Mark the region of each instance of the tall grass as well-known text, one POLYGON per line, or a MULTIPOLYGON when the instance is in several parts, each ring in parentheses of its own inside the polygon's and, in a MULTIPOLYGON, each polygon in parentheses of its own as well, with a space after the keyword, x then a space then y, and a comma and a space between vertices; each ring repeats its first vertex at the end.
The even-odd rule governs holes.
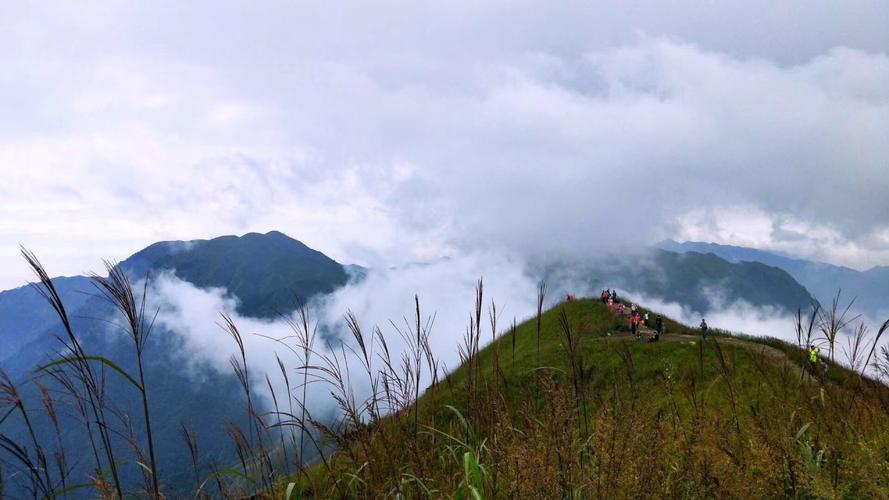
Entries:
MULTIPOLYGON (((66 354, 58 360, 40 368, 40 371, 47 371, 57 367, 71 369, 71 374, 81 387, 70 386, 73 390, 70 395, 89 409, 89 420, 85 421, 86 433, 91 442, 91 447, 102 450, 104 463, 97 454, 94 466, 95 476, 100 491, 108 489, 104 483, 105 471, 109 472, 112 479, 113 491, 117 497, 122 498, 123 494, 118 467, 107 417, 104 396, 104 380, 93 366, 96 362, 100 367, 108 366, 120 370, 114 363, 107 359, 87 354, 74 331, 65 306, 53 282, 35 255, 29 251, 22 248, 22 255, 37 277, 38 283, 31 285, 53 309, 61 324, 64 336, 59 338, 66 354), (94 431, 98 434, 100 445, 94 443, 94 431)), ((134 385, 138 385, 132 378, 124 374, 134 385)))
POLYGON ((821 311, 819 318, 819 328, 829 348, 829 359, 833 362, 836 343, 839 335, 848 325, 858 319, 859 315, 850 316, 852 308, 855 302, 855 298, 851 299, 844 308, 841 304, 841 290, 840 289, 832 300, 830 308, 821 311))
POLYGON ((158 310, 150 317, 146 315, 146 306, 148 294, 149 279, 145 278, 140 301, 136 299, 129 278, 119 266, 112 262, 106 260, 105 265, 108 277, 93 275, 92 280, 101 297, 118 311, 126 320, 125 329, 135 348, 136 365, 138 370, 138 383, 137 388, 141 397, 145 427, 145 435, 149 450, 150 468, 148 472, 151 483, 150 494, 154 497, 160 497, 160 491, 154 441, 152 431, 147 388, 144 373, 143 360, 146 344, 150 336, 158 310))

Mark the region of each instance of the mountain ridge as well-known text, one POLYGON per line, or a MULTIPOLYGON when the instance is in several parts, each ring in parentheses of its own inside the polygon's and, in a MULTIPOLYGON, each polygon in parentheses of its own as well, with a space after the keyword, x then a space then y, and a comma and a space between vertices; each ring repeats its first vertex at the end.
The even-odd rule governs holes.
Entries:
MULTIPOLYGON (((357 266, 345 267, 318 251, 276 230, 265 234, 249 233, 242 236, 229 235, 207 240, 167 241, 153 243, 118 264, 134 283, 146 277, 168 271, 199 288, 223 287, 238 300, 238 311, 241 315, 267 318, 296 309, 298 300, 306 301, 319 294, 329 293, 348 282, 350 273, 356 273, 357 266), (252 255, 266 242, 271 242, 262 274, 251 267, 255 259, 252 255), (263 274, 271 276, 271 282, 261 278, 263 274), (295 262, 307 258, 307 264, 295 262), (310 271, 319 266, 322 272, 310 271), (250 279, 253 272, 258 279, 250 279)), ((40 294, 29 284, 0 293, 0 341, 3 345, 0 360, 15 375, 19 375, 55 348, 54 332, 58 329, 58 318, 40 294)), ((99 318, 106 314, 103 302, 95 297, 97 291, 89 277, 85 276, 52 277, 70 315, 99 318)))
POLYGON ((316 295, 330 293, 348 282, 350 274, 346 267, 305 244, 278 231, 271 231, 264 234, 252 232, 240 236, 228 235, 206 240, 193 240, 186 242, 162 242, 154 244, 128 258, 120 264, 127 272, 171 270, 180 278, 200 288, 224 288, 239 299, 238 312, 243 315, 269 318, 292 311, 299 300, 307 301, 316 295))
MULTIPOLYGON (((145 277, 170 272, 200 288, 224 287, 238 299, 238 313, 261 318, 291 311, 297 307, 297 292, 307 301, 319 293, 328 293, 348 282, 346 267, 278 231, 265 234, 253 233, 205 240, 158 242, 143 249, 118 264, 134 284, 145 277), (269 305, 266 310, 255 304, 269 305)), ((244 399, 235 376, 198 363, 188 370, 176 369, 189 361, 182 357, 182 334, 156 324, 148 348, 149 356, 144 366, 146 379, 152 381, 150 387, 154 413, 164 415, 164 425, 155 428, 162 475, 169 478, 189 468, 180 439, 180 422, 200 423, 195 432, 202 444, 202 454, 212 461, 231 459, 231 451, 225 441, 215 438, 230 421, 244 427, 250 424, 245 415, 227 409, 241 407, 244 399), (205 410, 211 406, 223 409, 209 413, 205 410)), ((33 377, 36 367, 58 359, 63 348, 56 336, 64 337, 59 320, 52 308, 34 287, 26 286, 0 293, 0 355, 0 367, 15 384, 26 384, 25 398, 40 401, 36 387, 25 382, 33 377)), ((99 293, 90 277, 53 277, 52 282, 60 292, 73 330, 90 355, 112 360, 125 371, 135 373, 132 340, 113 329, 110 319, 118 313, 99 293)), ((104 389, 137 426, 142 416, 131 410, 138 405, 130 388, 112 376, 104 389)), ((51 431, 53 424, 41 416, 33 421, 38 432, 51 431)), ((65 444, 75 450, 86 450, 85 443, 72 438, 65 444)), ((24 429, 4 427, 4 434, 24 433, 24 429)), ((76 421, 63 417, 62 425, 77 425, 76 421)), ((138 477, 138 470, 132 470, 131 479, 138 477)), ((220 330, 220 342, 228 341, 220 330)))
MULTIPOLYGON (((665 332, 654 342, 647 328, 639 338, 628 331, 627 316, 611 310, 597 299, 566 300, 504 332, 420 395, 418 400, 388 415, 371 414, 369 424, 346 419, 345 429, 360 429, 337 440, 337 453, 305 474, 296 473, 279 481, 276 493, 295 490, 313 498, 336 497, 340 483, 358 476, 353 497, 376 498, 402 487, 407 498, 435 490, 459 498, 570 498, 583 491, 591 498, 885 498, 889 490, 884 461, 876 456, 888 440, 889 416, 881 409, 889 388, 828 360, 817 374, 804 347, 772 338, 756 338, 712 329, 705 338, 699 330, 639 305, 642 315, 660 318, 665 332), (390 471, 396 463, 403 475, 374 472, 390 471), (423 477, 415 484, 399 478, 423 477)), ((384 392, 382 405, 390 404, 384 392)))
POLYGON ((702 252, 711 253, 731 262, 752 261, 780 268, 787 272, 799 283, 809 290, 821 304, 829 304, 840 288, 846 300, 856 297, 856 303, 864 312, 873 317, 879 317, 889 312, 889 266, 875 266, 863 272, 847 267, 792 257, 752 248, 703 242, 688 241, 681 243, 671 240, 666 240, 658 243, 658 248, 681 253, 692 252, 702 252))

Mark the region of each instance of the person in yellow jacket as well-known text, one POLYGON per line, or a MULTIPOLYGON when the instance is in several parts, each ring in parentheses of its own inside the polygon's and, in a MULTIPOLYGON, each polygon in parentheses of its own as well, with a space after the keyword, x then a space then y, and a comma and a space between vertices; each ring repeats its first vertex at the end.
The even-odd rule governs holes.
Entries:
POLYGON ((812 366, 817 366, 819 359, 818 357, 820 350, 819 348, 813 345, 814 346, 810 346, 809 355, 809 361, 812 366))
POLYGON ((820 350, 817 346, 811 345, 809 349, 809 366, 812 373, 816 373, 821 372, 822 375, 826 373, 827 369, 827 365, 821 362, 820 357, 819 359, 820 350))

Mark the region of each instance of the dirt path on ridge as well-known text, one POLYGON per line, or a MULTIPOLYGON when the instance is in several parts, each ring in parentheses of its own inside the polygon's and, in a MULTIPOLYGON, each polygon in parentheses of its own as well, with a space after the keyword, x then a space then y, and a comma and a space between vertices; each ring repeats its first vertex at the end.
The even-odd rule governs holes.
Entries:
MULTIPOLYGON (((722 346, 727 344, 738 346, 748 350, 755 351, 776 362, 785 364, 796 376, 803 377, 807 375, 803 367, 788 358, 784 352, 774 347, 733 337, 712 337, 708 339, 716 339, 722 346)), ((647 342, 649 337, 655 334, 654 330, 647 328, 640 328, 641 337, 635 338, 630 332, 608 332, 608 336, 597 337, 596 341, 630 341, 647 342)), ((700 335, 664 333, 660 337, 658 342, 700 342, 700 335)))

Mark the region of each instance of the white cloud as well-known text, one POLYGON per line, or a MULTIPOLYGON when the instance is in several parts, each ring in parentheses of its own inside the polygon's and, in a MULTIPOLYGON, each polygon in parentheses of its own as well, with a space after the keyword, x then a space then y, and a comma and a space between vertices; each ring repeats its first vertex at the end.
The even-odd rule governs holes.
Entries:
POLYGON ((716 6, 656 6, 622 2, 614 5, 508 5, 330 9, 310 3, 243 7, 120 4, 66 8, 16 7, 15 25, 0 21, 0 46, 8 51, 0 83, 0 275, 0 289, 20 284, 29 276, 16 253, 19 242, 38 251, 50 268, 69 274, 97 268, 98 256, 122 258, 152 242, 279 229, 343 261, 383 266, 469 251, 504 251, 529 257, 585 254, 617 246, 634 246, 685 233, 727 243, 746 242, 858 266, 885 263, 889 183, 885 130, 889 129, 889 62, 885 40, 885 3, 866 3, 826 15, 806 4, 788 4, 777 10, 746 2, 716 6), (800 21, 812 29, 784 30, 800 21))
MULTIPOLYGON (((422 321, 434 316, 429 343, 442 368, 452 369, 459 365, 458 346, 468 325, 468 318, 474 307, 474 288, 479 277, 484 278, 485 310, 494 302, 498 310, 499 334, 515 316, 520 321, 533 313, 535 306, 536 283, 522 273, 517 263, 499 255, 476 254, 454 259, 440 260, 432 263, 392 269, 371 270, 364 281, 347 285, 322 301, 310 305, 310 318, 321 325, 319 329, 353 344, 344 322, 344 315, 352 310, 366 335, 372 335, 376 326, 384 333, 393 359, 400 360, 407 347, 389 320, 407 331, 403 319, 414 321, 414 295, 419 296, 422 321)), ((221 312, 230 315, 241 333, 246 345, 247 357, 257 392, 267 396, 264 374, 268 373, 276 385, 280 380, 276 352, 291 367, 299 366, 302 361, 280 344, 267 337, 285 339, 286 344, 296 347, 292 331, 283 319, 264 320, 239 316, 235 311, 238 302, 223 289, 200 289, 166 272, 154 279, 149 290, 152 309, 159 307, 156 325, 181 336, 183 360, 194 370, 197 366, 209 366, 221 373, 231 373, 229 359, 237 353, 235 342, 220 328, 221 312)), ((330 388, 314 384, 310 399, 314 413, 333 404, 327 395, 330 388)), ((368 387, 362 387, 365 381, 356 375, 355 383, 358 397, 367 397, 368 387)), ((316 346, 317 355, 331 355, 330 350, 319 336, 316 346)), ((491 332, 486 328, 483 332, 483 344, 491 341, 491 332)), ((431 381, 427 369, 423 376, 424 387, 431 381)), ((486 314, 482 325, 490 325, 486 314)), ((356 366, 352 373, 361 373, 356 366)))

